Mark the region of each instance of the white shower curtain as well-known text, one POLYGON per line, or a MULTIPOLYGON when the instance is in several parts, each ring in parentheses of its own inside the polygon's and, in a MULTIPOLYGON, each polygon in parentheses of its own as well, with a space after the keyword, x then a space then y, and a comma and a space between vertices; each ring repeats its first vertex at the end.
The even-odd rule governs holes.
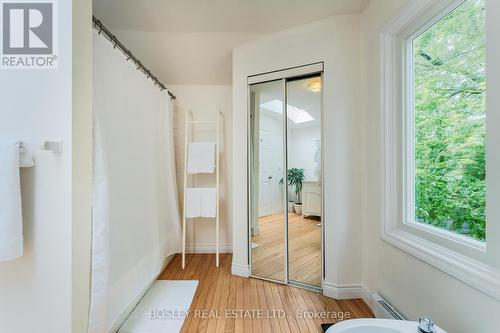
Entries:
POLYGON ((105 38, 94 33, 94 184, 91 307, 89 325, 89 333, 107 333, 118 326, 126 314, 161 270, 164 260, 168 255, 179 252, 181 235, 176 187, 173 138, 173 107, 168 95, 152 83, 105 38))

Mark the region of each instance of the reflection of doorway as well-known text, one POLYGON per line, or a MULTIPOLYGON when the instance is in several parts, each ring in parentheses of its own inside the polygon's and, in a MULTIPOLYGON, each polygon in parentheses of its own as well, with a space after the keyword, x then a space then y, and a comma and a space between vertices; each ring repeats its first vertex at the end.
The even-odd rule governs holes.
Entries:
POLYGON ((270 137, 273 134, 266 130, 260 130, 259 145, 259 189, 261 193, 259 196, 259 217, 271 215, 273 211, 272 202, 272 193, 273 195, 272 182, 273 177, 272 175, 271 146, 270 137))
POLYGON ((270 79, 269 74, 264 74, 261 82, 257 76, 249 79, 249 222, 250 229, 249 244, 251 276, 309 288, 321 288, 322 278, 322 242, 323 238, 322 203, 323 192, 321 168, 322 108, 321 96, 322 64, 312 65, 314 69, 309 73, 303 67, 304 73, 297 75, 297 69, 291 70, 294 77, 287 78, 286 72, 279 78, 280 73, 273 73, 277 78, 270 79))

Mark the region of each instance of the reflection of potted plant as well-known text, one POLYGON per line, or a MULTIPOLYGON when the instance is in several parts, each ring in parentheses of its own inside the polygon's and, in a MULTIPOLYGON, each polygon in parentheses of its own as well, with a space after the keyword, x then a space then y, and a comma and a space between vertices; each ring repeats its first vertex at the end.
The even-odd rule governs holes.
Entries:
MULTIPOLYGON (((289 201, 289 205, 288 210, 291 211, 291 204, 292 202, 296 213, 300 215, 302 212, 301 194, 303 182, 305 177, 304 176, 304 169, 292 168, 288 170, 287 176, 288 182, 288 187, 293 189, 298 198, 297 202, 289 201)), ((281 179, 280 184, 283 184, 283 179, 281 179)))

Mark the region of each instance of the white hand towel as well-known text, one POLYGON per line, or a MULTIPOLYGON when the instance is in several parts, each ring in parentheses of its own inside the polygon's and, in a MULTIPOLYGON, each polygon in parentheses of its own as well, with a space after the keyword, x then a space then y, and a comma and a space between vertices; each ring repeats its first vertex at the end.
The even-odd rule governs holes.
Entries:
POLYGON ((216 217, 216 205, 217 195, 216 188, 186 188, 186 218, 206 217, 211 218, 216 217))
POLYGON ((206 173, 213 173, 215 166, 215 143, 198 142, 188 143, 188 160, 187 171, 189 174, 206 173))
POLYGON ((186 195, 185 214, 186 218, 193 218, 200 217, 201 215, 201 202, 200 189, 196 188, 187 188, 186 191, 186 195))
POLYGON ((20 147, 19 142, 0 142, 0 261, 5 261, 14 259, 23 255, 23 231, 21 205, 20 176, 20 147))
POLYGON ((201 188, 200 190, 201 204, 201 216, 203 217, 207 217, 212 218, 216 217, 216 188, 201 188))

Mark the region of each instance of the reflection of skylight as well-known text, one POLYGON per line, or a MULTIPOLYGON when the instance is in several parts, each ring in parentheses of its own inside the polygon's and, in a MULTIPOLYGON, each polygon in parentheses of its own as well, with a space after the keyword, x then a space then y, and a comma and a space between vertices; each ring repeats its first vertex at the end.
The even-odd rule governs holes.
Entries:
MULTIPOLYGON (((288 118, 296 124, 304 123, 307 122, 314 121, 314 118, 306 111, 298 108, 292 105, 287 105, 288 107, 287 114, 288 118)), ((268 102, 261 104, 260 107, 279 114, 282 114, 283 108, 283 103, 279 100, 275 99, 268 102)))
POLYGON ((287 114, 290 119, 295 123, 297 124, 302 123, 313 121, 314 119, 307 111, 300 109, 290 105, 288 105, 288 110, 287 114))

